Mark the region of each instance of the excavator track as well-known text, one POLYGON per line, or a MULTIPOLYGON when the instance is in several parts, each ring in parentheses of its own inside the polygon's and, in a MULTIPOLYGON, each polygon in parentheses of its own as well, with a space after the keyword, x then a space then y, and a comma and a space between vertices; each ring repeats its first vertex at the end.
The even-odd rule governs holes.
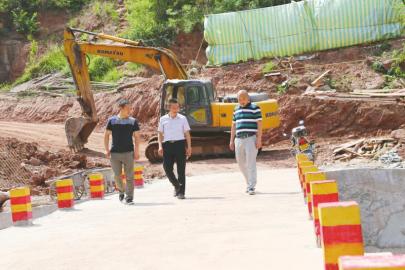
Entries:
MULTIPOLYGON (((192 159, 199 159, 211 157, 231 157, 235 154, 229 149, 229 144, 230 134, 225 132, 215 135, 217 136, 202 136, 200 135, 192 136, 192 148, 193 152, 192 155, 192 159)), ((149 141, 147 146, 145 150, 145 154, 148 159, 151 163, 157 163, 162 162, 162 157, 158 153, 158 141, 157 136, 153 136, 149 141)))

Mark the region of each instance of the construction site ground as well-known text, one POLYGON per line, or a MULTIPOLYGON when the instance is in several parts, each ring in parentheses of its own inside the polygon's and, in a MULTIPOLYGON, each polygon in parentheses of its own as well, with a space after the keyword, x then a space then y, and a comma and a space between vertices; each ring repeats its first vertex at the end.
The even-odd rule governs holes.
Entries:
MULTIPOLYGON (((220 67, 210 67, 196 66, 196 77, 212 79, 219 96, 236 93, 240 89, 267 93, 278 101, 281 126, 264 133, 264 150, 258 158, 259 168, 282 168, 295 166, 290 151, 289 141, 281 134, 288 133, 297 125, 299 120, 305 120, 305 124, 316 144, 318 165, 334 163, 334 149, 345 142, 358 139, 389 136, 392 130, 403 128, 405 123, 405 108, 403 96, 389 96, 377 97, 366 94, 352 94, 355 89, 379 89, 385 87, 386 82, 383 75, 373 70, 372 64, 392 56, 392 51, 403 48, 403 38, 379 43, 362 45, 289 58, 280 58, 255 61, 220 67), (317 86, 314 93, 306 91, 311 87, 311 83, 328 70, 327 76, 321 78, 321 86, 317 86), (273 61, 274 67, 270 73, 281 73, 274 78, 262 70, 269 61, 273 61), (280 93, 280 85, 287 80, 289 87, 280 93)), ((109 161, 104 157, 103 134, 107 118, 117 112, 116 101, 124 97, 129 100, 133 108, 133 114, 141 124, 143 142, 140 163, 146 166, 145 176, 148 180, 165 177, 161 164, 150 164, 143 155, 147 140, 156 132, 159 110, 160 88, 164 78, 146 68, 143 73, 122 79, 116 87, 122 91, 95 91, 95 102, 100 121, 95 131, 90 137, 85 151, 76 156, 67 150, 63 123, 68 117, 80 115, 80 107, 71 91, 66 92, 48 89, 50 84, 59 83, 60 75, 49 75, 43 81, 39 80, 30 81, 16 92, 0 94, 0 137, 3 144, 17 145, 19 149, 38 149, 31 153, 18 152, 19 159, 15 160, 13 164, 23 164, 29 175, 22 184, 34 184, 40 188, 33 194, 43 194, 47 192, 45 181, 58 176, 68 174, 78 170, 109 166, 109 161)), ((233 158, 211 158, 202 160, 189 160, 187 174, 190 176, 218 172, 233 171, 238 168, 233 158)), ((179 35, 178 39, 186 39, 192 42, 182 49, 187 57, 181 60, 187 62, 200 45, 201 33, 193 33, 186 35, 179 35)), ((340 153, 340 160, 343 166, 353 158, 347 153, 340 153)), ((398 78, 396 88, 392 91, 400 91, 402 80, 398 78)), ((176 41, 175 51, 180 52, 182 48, 176 46, 184 43, 176 41)), ((8 176, 8 181, 13 181, 15 173, 8 176)), ((399 151, 403 158, 405 153, 403 146, 399 151)), ((3 191, 11 187, 9 182, 7 187, 0 186, 3 191)), ((366 158, 363 163, 370 162, 366 158)))
MULTIPOLYGON (((2 137, 17 139, 19 142, 38 145, 41 151, 57 152, 62 149, 66 149, 66 141, 64 133, 64 124, 35 123, 13 122, 0 121, 0 128, 2 131, 2 137)), ((260 169, 279 168, 286 168, 295 166, 294 160, 290 152, 290 147, 288 139, 273 145, 265 146, 258 158, 258 164, 260 169)), ((229 158, 213 157, 206 159, 191 159, 187 165, 187 175, 189 176, 222 172, 229 172, 234 171, 238 168, 234 158, 229 158)), ((96 160, 100 164, 109 166, 109 160, 104 156, 103 135, 101 131, 92 132, 87 145, 88 149, 84 151, 88 161, 96 160)), ((321 163, 331 161, 332 146, 336 145, 345 141, 345 138, 331 138, 326 140, 322 139, 317 142, 318 148, 318 162, 321 163)), ((141 148, 141 158, 138 162, 146 167, 145 176, 147 180, 159 179, 164 177, 164 172, 161 164, 150 164, 144 155, 144 151, 147 142, 143 141, 141 148)))
POLYGON ((254 197, 244 193, 245 185, 239 173, 220 173, 189 177, 187 185, 187 200, 181 201, 172 196, 172 188, 168 181, 159 181, 135 192, 135 204, 131 206, 120 204, 117 195, 110 196, 103 200, 94 200, 76 205, 73 211, 58 211, 48 216, 34 220, 34 227, 13 227, 0 231, 0 238, 7 243, 7 248, 2 249, 1 266, 5 269, 80 269, 84 267, 88 269, 194 269, 282 269, 323 269, 322 250, 316 247, 312 224, 308 217, 295 169, 260 169, 258 176, 258 193, 254 197), (25 260, 20 260, 23 253, 25 260))

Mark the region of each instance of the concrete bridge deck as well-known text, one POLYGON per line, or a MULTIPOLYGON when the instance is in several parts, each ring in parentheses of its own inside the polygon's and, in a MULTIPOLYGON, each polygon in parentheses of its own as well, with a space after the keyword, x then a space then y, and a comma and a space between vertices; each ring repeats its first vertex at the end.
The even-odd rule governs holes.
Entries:
POLYGON ((204 269, 229 270, 244 269, 319 270, 323 269, 321 249, 316 247, 312 224, 309 220, 300 190, 295 169, 259 170, 258 195, 250 196, 244 193, 244 184, 239 173, 228 173, 188 178, 187 200, 180 201, 172 197, 172 189, 167 181, 158 181, 141 190, 135 190, 135 205, 131 206, 124 205, 118 201, 117 195, 110 196, 101 201, 97 200, 77 204, 73 211, 57 211, 48 216, 34 220, 34 227, 12 227, 0 231, 0 269, 31 269, 35 270, 56 269, 112 269, 161 270, 204 269))

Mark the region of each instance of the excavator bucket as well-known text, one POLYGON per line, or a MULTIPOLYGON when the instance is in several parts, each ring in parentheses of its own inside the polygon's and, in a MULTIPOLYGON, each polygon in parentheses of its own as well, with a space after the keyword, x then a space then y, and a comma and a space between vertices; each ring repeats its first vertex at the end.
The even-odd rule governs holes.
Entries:
POLYGON ((98 123, 93 121, 89 119, 82 116, 80 117, 72 117, 67 119, 65 123, 65 131, 68 142, 70 149, 76 152, 81 150, 84 148, 84 144, 87 143, 88 138, 98 123))

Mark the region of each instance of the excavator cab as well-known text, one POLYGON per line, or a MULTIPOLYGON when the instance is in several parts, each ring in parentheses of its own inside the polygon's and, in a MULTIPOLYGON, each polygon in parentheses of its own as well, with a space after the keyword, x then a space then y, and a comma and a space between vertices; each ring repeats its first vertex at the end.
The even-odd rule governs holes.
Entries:
POLYGON ((167 114, 168 110, 167 106, 169 99, 173 98, 177 99, 180 105, 180 113, 186 116, 192 130, 195 131, 203 131, 209 129, 212 125, 212 118, 211 103, 215 101, 215 96, 211 81, 207 80, 167 80, 162 87, 161 115, 167 114))

